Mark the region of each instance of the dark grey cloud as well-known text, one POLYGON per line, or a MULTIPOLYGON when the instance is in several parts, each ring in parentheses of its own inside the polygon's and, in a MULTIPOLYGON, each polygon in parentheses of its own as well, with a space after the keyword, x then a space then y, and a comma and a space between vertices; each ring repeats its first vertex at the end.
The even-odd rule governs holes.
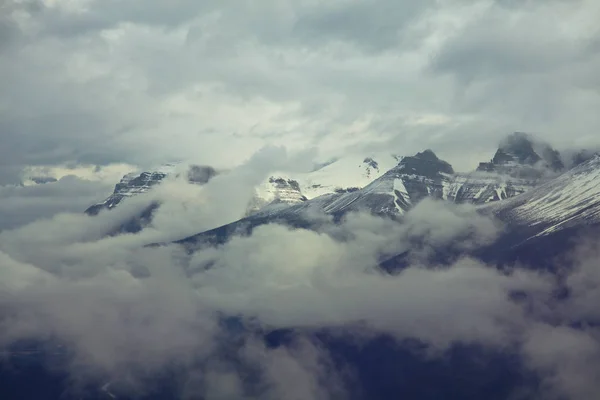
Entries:
POLYGON ((1 83, 0 115, 5 183, 23 165, 74 161, 99 163, 122 162, 152 164, 174 158, 229 167, 241 163, 266 143, 298 148, 317 145, 326 157, 367 147, 394 148, 395 153, 410 153, 430 146, 461 169, 470 169, 492 152, 501 135, 514 131, 529 131, 561 146, 575 136, 580 147, 596 144, 598 81, 597 29, 591 16, 598 10, 595 1, 472 2, 456 0, 440 2, 401 2, 386 0, 318 2, 267 1, 258 5, 235 2, 195 2, 183 0, 167 7, 162 2, 129 0, 80 3, 12 2, 0 24, 6 32, 0 69, 6 78, 1 83), (466 141, 475 145, 473 160, 464 161, 459 143, 466 141))
POLYGON ((434 2, 428 1, 418 2, 402 1, 392 2, 388 1, 372 0, 373 1, 349 2, 334 2, 330 5, 314 9, 298 17, 293 33, 299 41, 304 41, 317 46, 326 45, 329 41, 348 42, 368 51, 396 50, 402 42, 407 26, 419 18, 434 2))
MULTIPOLYGON (((550 72, 560 70, 565 67, 573 67, 580 63, 588 62, 596 56, 589 47, 589 42, 597 35, 593 30, 570 36, 560 32, 548 16, 553 15, 561 10, 548 9, 548 2, 538 2, 535 7, 525 7, 528 13, 540 13, 538 17, 518 12, 514 16, 515 6, 506 11, 499 8, 494 8, 466 24, 446 42, 434 58, 431 66, 434 71, 451 73, 467 83, 475 79, 485 79, 501 78, 505 75, 521 75, 527 77, 533 75, 544 75, 550 72)), ((571 3, 567 7, 574 7, 571 3)))

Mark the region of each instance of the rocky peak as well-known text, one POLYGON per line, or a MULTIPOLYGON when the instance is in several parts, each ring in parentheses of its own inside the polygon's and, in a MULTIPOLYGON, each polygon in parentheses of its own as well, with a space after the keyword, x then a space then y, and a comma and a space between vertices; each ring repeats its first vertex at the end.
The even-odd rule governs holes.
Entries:
POLYGON ((282 189, 288 189, 300 192, 301 190, 299 183, 295 180, 291 179, 287 179, 279 177, 271 177, 270 176, 269 181, 276 189, 284 190, 282 189))
POLYGON ((533 165, 543 159, 534 149, 534 144, 530 136, 524 133, 519 132, 515 132, 504 139, 501 143, 492 161, 493 164, 499 165, 514 162, 526 165, 533 165))
POLYGON ((299 182, 293 179, 281 177, 272 176, 267 181, 260 185, 255 190, 255 196, 251 199, 246 211, 246 215, 250 215, 257 212, 269 204, 286 204, 291 205, 301 203, 309 200, 302 192, 299 182))
POLYGON ((546 173, 554 173, 564 171, 565 167, 563 163, 559 152, 546 143, 535 140, 531 135, 520 132, 515 132, 502 140, 498 149, 490 162, 483 162, 479 164, 477 171, 492 172, 518 177, 538 179, 546 173))
MULTIPOLYGON (((152 170, 139 173, 135 172, 127 174, 116 184, 113 193, 106 199, 102 202, 89 207, 85 212, 89 215, 95 215, 103 209, 110 209, 120 203, 123 199, 149 191, 152 187, 160 183, 169 176, 179 176, 175 172, 176 166, 172 164, 166 164, 152 170)), ((192 165, 186 172, 186 177, 190 183, 201 184, 205 184, 218 173, 214 168, 208 166, 192 165)))
POLYGON ((430 149, 426 149, 425 151, 417 153, 414 157, 433 162, 437 162, 440 160, 439 159, 435 153, 430 149))
POLYGON ((441 173, 450 174, 454 173, 452 166, 447 162, 439 159, 433 151, 428 149, 413 156, 405 157, 401 160, 397 168, 401 170, 403 174, 413 175, 417 175, 432 179, 438 177, 441 173))

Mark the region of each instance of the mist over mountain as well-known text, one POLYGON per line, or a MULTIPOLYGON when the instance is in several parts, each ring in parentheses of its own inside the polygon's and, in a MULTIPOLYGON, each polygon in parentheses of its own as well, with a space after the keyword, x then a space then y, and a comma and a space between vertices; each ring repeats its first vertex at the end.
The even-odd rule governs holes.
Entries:
POLYGON ((600 1, 417 0, 175 0, 1 0, 0 11, 0 400, 598 400, 600 391, 600 83, 600 1))
MULTIPOLYGON (((286 173, 277 173, 266 178, 254 188, 254 194, 247 201, 244 214, 238 214, 236 219, 255 214, 268 213, 271 208, 280 208, 287 205, 294 206, 290 211, 316 207, 333 214, 343 212, 365 210, 378 214, 394 214, 401 215, 424 198, 431 198, 451 201, 460 204, 467 203, 480 205, 513 197, 526 192, 566 170, 558 151, 525 133, 514 133, 503 139, 491 162, 481 162, 476 170, 470 173, 457 173, 448 162, 442 160, 430 149, 418 153, 413 156, 378 154, 365 157, 350 156, 334 160, 308 172, 292 174, 286 173)), ((139 214, 124 222, 120 232, 136 232, 151 223, 153 212, 160 207, 160 201, 153 199, 151 189, 167 178, 171 180, 181 178, 185 181, 186 171, 175 173, 175 165, 167 165, 152 171, 126 174, 115 187, 114 193, 105 200, 87 209, 86 213, 94 215, 102 210, 111 209, 123 200, 151 191, 146 197, 147 206, 139 214)), ((203 181, 192 181, 187 171, 187 181, 203 185, 216 175, 215 169, 208 167, 191 166, 204 175, 203 181)))
MULTIPOLYGON (((376 156, 337 160, 315 170, 280 176, 263 167, 272 163, 284 168, 295 155, 267 149, 236 170, 219 172, 209 167, 164 166, 156 170, 125 175, 109 198, 81 213, 65 213, 0 232, 0 257, 4 277, 0 343, 4 347, 0 391, 15 396, 57 398, 161 398, 386 399, 395 397, 461 399, 589 399, 597 390, 600 348, 597 338, 598 312, 591 306, 600 296, 596 261, 600 206, 600 159, 593 155, 571 168, 557 162, 562 155, 528 136, 514 134, 502 143, 486 169, 460 174, 429 149, 410 156, 376 156), (264 201, 249 214, 249 205, 262 193, 264 201)), ((37 185, 45 188, 60 182, 37 185)))

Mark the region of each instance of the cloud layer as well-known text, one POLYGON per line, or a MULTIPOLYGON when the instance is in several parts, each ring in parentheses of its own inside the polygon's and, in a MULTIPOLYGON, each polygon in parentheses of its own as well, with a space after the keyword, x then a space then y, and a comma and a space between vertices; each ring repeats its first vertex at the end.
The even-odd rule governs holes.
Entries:
MULTIPOLYGON (((571 294, 566 302, 555 301, 556 277, 517 268, 502 271, 465 257, 450 266, 430 264, 427 249, 439 249, 451 244, 463 249, 493 240, 500 227, 470 207, 423 201, 400 223, 363 214, 349 214, 340 225, 323 224, 315 231, 291 228, 275 224, 257 227, 251 236, 235 237, 222 246, 205 248, 190 255, 178 246, 145 248, 141 245, 181 234, 180 225, 157 222, 139 233, 108 237, 104 234, 128 214, 127 204, 92 218, 81 214, 61 214, 0 233, 1 302, 0 343, 5 347, 26 339, 49 341, 66 346, 72 393, 83 390, 88 382, 108 382, 105 391, 118 395, 159 390, 150 383, 156 375, 176 365, 180 373, 177 389, 182 397, 205 396, 209 399, 248 398, 351 399, 352 368, 342 366, 329 355, 329 350, 310 333, 327 328, 359 342, 384 333, 398 341, 417 340, 427 346, 429 358, 438 359, 457 344, 482 346, 503 353, 518 352, 526 367, 542 378, 538 395, 545 399, 586 399, 598 390, 596 366, 600 366, 600 345, 595 321, 600 317, 592 306, 600 285, 596 272, 596 244, 589 245, 575 255, 578 267, 565 280, 571 294), (407 250, 418 239, 423 250, 411 259, 411 265, 392 277, 376 268, 381 259, 407 250), (298 332, 288 345, 274 348, 265 344, 261 332, 290 328, 298 332), (573 327, 584 320, 584 328, 573 327)), ((198 186, 181 183, 179 190, 163 196, 171 221, 186 221, 185 211, 178 207, 186 190, 197 195, 198 186)), ((251 170, 260 171, 260 161, 251 170)))
POLYGON ((499 137, 514 130, 534 132, 561 147, 597 144, 599 42, 595 16, 600 12, 596 0, 560 1, 444 1, 338 0, 330 2, 270 0, 254 6, 233 1, 178 1, 167 7, 159 1, 94 1, 62 2, 46 0, 12 1, 2 2, 0 51, 2 76, 0 104, 3 182, 14 181, 20 167, 70 162, 101 164, 120 161, 144 166, 175 158, 227 168, 239 164, 266 143, 300 149, 317 145, 325 156, 370 148, 394 148, 395 153, 410 154, 431 146, 460 170, 470 169, 489 157, 499 137), (465 141, 473 148, 467 159, 462 151, 465 141))

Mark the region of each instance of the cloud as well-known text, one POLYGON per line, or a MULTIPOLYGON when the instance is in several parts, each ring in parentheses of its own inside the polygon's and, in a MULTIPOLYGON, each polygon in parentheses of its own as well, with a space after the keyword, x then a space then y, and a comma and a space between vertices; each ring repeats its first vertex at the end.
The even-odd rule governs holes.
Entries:
POLYGON ((112 188, 104 183, 82 180, 72 176, 66 176, 56 182, 41 185, 27 186, 0 186, 0 231, 15 228, 59 213, 70 212, 80 212, 85 209, 91 204, 106 196, 112 188))
POLYGON ((570 146, 564 132, 577 130, 576 140, 581 147, 594 145, 594 141, 587 132, 595 130, 598 122, 595 118, 583 117, 578 121, 563 119, 566 114, 580 113, 587 115, 586 109, 597 101, 596 78, 591 71, 597 67, 599 61, 598 52, 590 47, 599 35, 587 17, 597 12, 597 3, 582 1, 574 3, 560 2, 535 2, 519 3, 499 2, 483 7, 473 13, 456 29, 452 29, 428 65, 434 74, 448 75, 454 78, 455 98, 454 111, 478 115, 490 125, 494 121, 503 120, 509 130, 523 130, 538 134, 559 147, 570 146), (561 28, 549 27, 548 22, 561 19, 561 28), (575 24, 567 21, 580 21, 575 24))
MULTIPOLYGON (((410 221, 405 225, 359 214, 349 218, 333 235, 305 230, 294 230, 278 225, 269 225, 256 228, 251 236, 235 238, 220 248, 198 252, 191 260, 191 267, 196 268, 192 277, 204 302, 234 315, 249 315, 276 327, 297 326, 315 328, 333 323, 342 326, 364 322, 378 331, 392 332, 400 338, 417 337, 441 348, 447 348, 454 341, 506 342, 509 338, 510 323, 519 324, 519 307, 511 303, 506 294, 512 290, 532 290, 537 286, 546 284, 543 280, 517 271, 514 276, 509 276, 464 258, 451 268, 442 270, 422 268, 416 265, 392 277, 373 269, 382 254, 405 251, 410 245, 412 237, 421 237, 426 230, 415 230, 416 222, 410 221), (196 269, 208 264, 210 268, 206 271, 196 269), (508 325, 501 327, 503 319, 508 325)), ((430 246, 441 247, 460 236, 461 228, 455 223, 455 236, 429 236, 430 246)), ((429 209, 429 220, 439 222, 438 215, 429 209)), ((459 225, 474 227, 464 218, 459 225)))
POLYGON ((0 110, 3 142, 2 167, 3 182, 14 182, 18 170, 28 165, 43 165, 70 162, 104 164, 119 162, 147 165, 175 159, 229 168, 239 165, 263 145, 283 145, 292 149, 319 146, 325 158, 370 147, 408 154, 431 147, 461 170, 471 169, 490 156, 499 137, 514 130, 534 132, 564 147, 575 136, 580 147, 597 144, 596 128, 598 51, 594 1, 562 2, 405 2, 374 0, 356 2, 268 1, 251 7, 234 1, 198 3, 184 0, 167 9, 159 2, 119 1, 68 2, 5 2, 2 20, 3 46, 0 110), (468 140, 473 146, 473 159, 465 160, 459 144, 468 140), (547 22, 561 20, 560 30, 547 22))
POLYGON ((542 325, 531 328, 528 332, 528 336, 524 344, 523 352, 528 359, 531 366, 542 373, 542 395, 548 399, 584 399, 597 394, 600 362, 600 343, 597 329, 576 329, 565 326, 556 326, 542 325))
MULTIPOLYGON (((594 375, 578 373, 599 348, 593 332, 570 328, 563 319, 567 315, 575 317, 589 299, 577 271, 568 281, 575 293, 564 314, 549 300, 555 287, 553 277, 517 268, 501 271, 464 257, 444 267, 425 263, 427 258, 416 258, 410 266, 392 277, 375 268, 383 255, 402 253, 419 237, 426 247, 440 248, 462 240, 467 248, 493 239, 498 226, 482 217, 476 217, 472 208, 425 202, 413 210, 402 223, 362 214, 349 214, 339 226, 321 225, 315 232, 273 224, 257 227, 251 236, 235 237, 221 247, 203 249, 190 256, 179 246, 144 248, 147 233, 106 237, 105 232, 136 205, 132 202, 96 217, 64 214, 0 233, 0 265, 4 278, 0 287, 3 314, 0 342, 6 346, 20 339, 53 339, 70 350, 69 369, 74 382, 107 382, 110 393, 144 393, 153 388, 145 381, 171 365, 180 365, 179 393, 192 397, 201 393, 211 398, 283 398, 293 388, 300 398, 345 398, 351 373, 332 360, 327 348, 306 334, 329 327, 363 340, 378 334, 388 334, 398 340, 416 339, 427 345, 434 360, 458 343, 482 345, 493 349, 517 349, 524 356, 528 367, 544 376, 548 391, 582 399, 595 388, 594 375), (290 328, 298 329, 297 337, 287 346, 271 347, 262 342, 261 331, 290 328), (515 301, 512 293, 526 293, 531 302, 515 301), (218 316, 236 317, 239 325, 226 323, 218 316), (247 374, 261 377, 249 384, 247 374), (561 362, 563 352, 569 352, 568 362, 561 362)), ((286 163, 285 155, 271 148, 251 162, 258 171, 267 159, 286 163)), ((151 229, 169 234, 173 226, 158 224, 151 229)), ((180 208, 172 208, 172 218, 186 219, 180 208)), ((171 199, 181 199, 181 193, 170 189, 171 199)))

